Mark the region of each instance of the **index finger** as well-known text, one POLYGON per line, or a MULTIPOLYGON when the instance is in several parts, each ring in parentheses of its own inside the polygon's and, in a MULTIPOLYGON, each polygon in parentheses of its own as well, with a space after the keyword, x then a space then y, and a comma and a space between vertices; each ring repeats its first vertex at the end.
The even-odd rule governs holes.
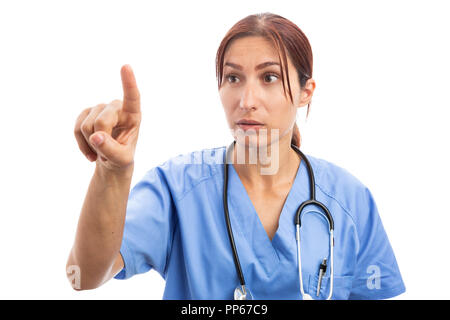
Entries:
POLYGON ((123 106, 123 111, 134 113, 140 112, 140 95, 139 91, 137 87, 136 80, 132 69, 130 65, 125 65, 121 68, 121 72, 122 84, 124 93, 123 106))

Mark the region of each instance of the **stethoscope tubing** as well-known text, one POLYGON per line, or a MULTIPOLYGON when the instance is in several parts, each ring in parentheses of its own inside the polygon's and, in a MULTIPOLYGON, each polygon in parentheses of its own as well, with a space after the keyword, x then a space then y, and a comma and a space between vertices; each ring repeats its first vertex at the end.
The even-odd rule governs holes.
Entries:
MULTIPOLYGON (((333 234, 334 228, 334 221, 329 211, 325 205, 315 199, 315 183, 314 174, 310 163, 306 156, 300 151, 298 147, 292 144, 292 148, 299 154, 302 160, 304 160, 307 168, 309 178, 310 190, 310 199, 302 203, 297 210, 294 221, 296 229, 296 237, 298 253, 298 260, 300 284, 300 288, 302 296, 312 298, 304 292, 303 285, 301 265, 300 238, 301 214, 304 208, 308 205, 317 205, 324 211, 329 224, 330 238, 330 273, 331 277, 330 282, 330 291, 327 299, 331 299, 333 284, 333 256, 334 238, 333 234)), ((232 250, 236 270, 242 289, 242 293, 246 296, 246 285, 234 239, 229 215, 228 206, 227 189, 228 191, 228 163, 232 161, 229 158, 229 150, 235 146, 236 141, 234 141, 226 150, 224 162, 224 179, 223 198, 224 212, 229 240, 232 250)))
MULTIPOLYGON (((245 281, 241 267, 240 262, 235 244, 231 225, 229 216, 228 205, 227 193, 228 185, 228 151, 227 149, 226 157, 224 165, 224 179, 223 202, 227 228, 229 240, 232 248, 234 261, 239 280, 242 287, 245 288, 245 281)), ((235 142, 234 140, 233 144, 234 146, 235 142)))

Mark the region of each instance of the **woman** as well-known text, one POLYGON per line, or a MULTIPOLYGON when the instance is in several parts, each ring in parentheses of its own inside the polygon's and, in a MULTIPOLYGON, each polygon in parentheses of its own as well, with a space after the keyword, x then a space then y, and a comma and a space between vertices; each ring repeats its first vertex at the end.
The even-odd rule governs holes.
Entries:
POLYGON ((133 160, 141 116, 139 94, 132 71, 127 65, 121 69, 125 100, 86 109, 76 121, 75 134, 81 150, 92 161, 96 160, 96 168, 80 217, 75 242, 67 263, 68 267, 78 266, 81 275, 77 290, 96 288, 112 278, 123 279, 154 269, 167 281, 163 299, 231 299, 236 298, 273 299, 382 299, 392 297, 404 292, 405 288, 391 247, 369 190, 348 172, 329 162, 310 156, 302 157, 296 147, 300 147, 300 135, 295 122, 297 109, 310 104, 315 87, 312 77, 312 52, 307 38, 295 24, 277 15, 268 13, 247 16, 231 28, 218 49, 216 62, 219 93, 234 140, 232 145, 198 151, 173 158, 152 169, 129 191, 133 168, 133 160), (315 198, 329 210, 331 217, 327 220, 323 208, 315 204, 305 206, 301 215, 300 242, 296 241, 297 230, 294 221, 299 205, 310 198, 311 187, 315 187, 315 198), (315 180, 311 183, 308 165, 312 170, 315 180), (334 235, 329 237, 332 222, 334 235))

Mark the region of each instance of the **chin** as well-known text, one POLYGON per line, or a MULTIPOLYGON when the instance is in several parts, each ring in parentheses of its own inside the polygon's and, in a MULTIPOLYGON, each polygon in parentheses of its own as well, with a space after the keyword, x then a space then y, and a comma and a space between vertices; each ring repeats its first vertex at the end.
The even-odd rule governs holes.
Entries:
MULTIPOLYGON (((272 141, 270 136, 266 138, 265 136, 261 138, 258 134, 254 134, 256 135, 234 135, 234 139, 236 140, 236 143, 246 148, 266 148, 272 144, 272 141)), ((274 142, 278 141, 279 140, 275 139, 274 142)))

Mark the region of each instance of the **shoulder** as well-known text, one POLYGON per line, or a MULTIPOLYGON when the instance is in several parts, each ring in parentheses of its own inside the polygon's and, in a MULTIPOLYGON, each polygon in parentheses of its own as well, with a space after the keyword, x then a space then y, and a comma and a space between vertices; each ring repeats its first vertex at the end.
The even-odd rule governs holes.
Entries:
POLYGON ((222 165, 225 148, 223 145, 222 147, 206 148, 177 155, 154 167, 147 172, 148 175, 158 176, 170 189, 172 195, 176 198, 180 198, 200 183, 206 180, 214 179, 219 172, 218 166, 222 165))
POLYGON ((315 173, 315 178, 316 189, 326 197, 330 198, 335 201, 354 219, 356 218, 355 213, 360 211, 362 205, 366 205, 370 192, 364 184, 348 170, 341 166, 326 160, 308 155, 307 156, 315 173))

